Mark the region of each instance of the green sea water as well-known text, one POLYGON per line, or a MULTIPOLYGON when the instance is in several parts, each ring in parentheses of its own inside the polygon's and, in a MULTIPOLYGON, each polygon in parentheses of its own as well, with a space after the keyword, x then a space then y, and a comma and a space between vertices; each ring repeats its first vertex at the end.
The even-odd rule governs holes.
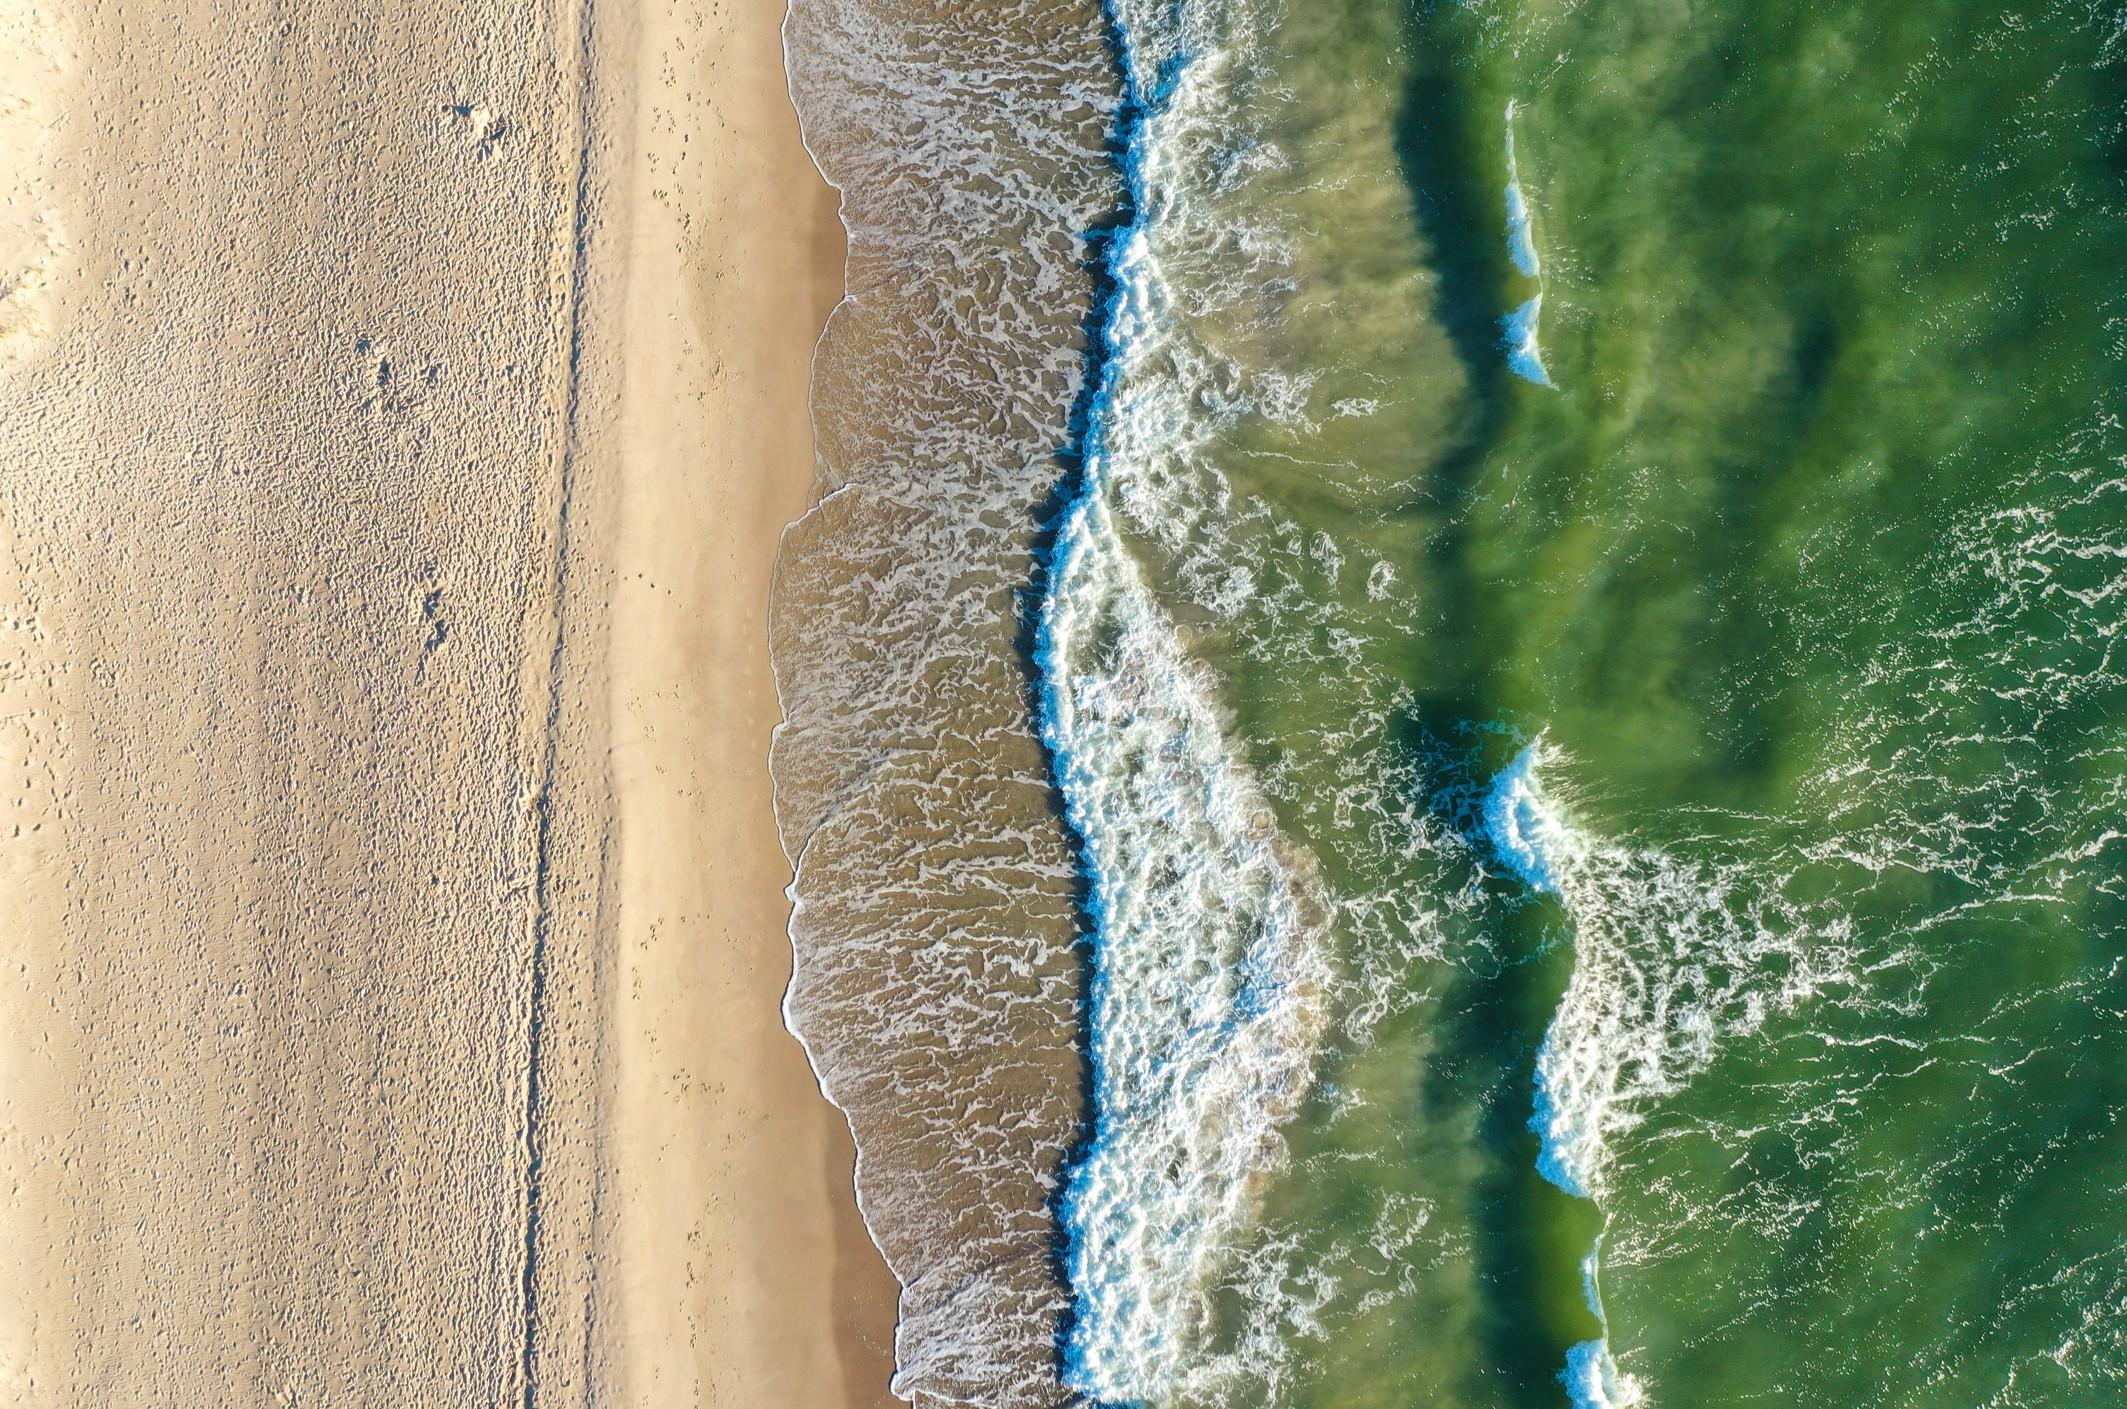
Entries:
POLYGON ((1329 899, 1335 983, 1310 1091, 1245 1242, 1220 1264, 1196 1372, 1163 1403, 1313 1407, 1564 1405, 1569 1350, 1600 1335, 1582 1265, 1597 1239, 1617 1398, 1677 1406, 2108 1406, 2127 1401, 2127 886, 2127 659, 2127 9, 2115 4, 1409 3, 1323 0, 1205 20, 1228 140, 1184 145, 1191 212, 1162 251, 1212 432, 1131 517, 1133 551, 1224 710, 1227 734, 1329 899), (1503 771, 1535 744, 1549 803, 1578 841, 1571 882, 1546 892, 1504 861, 1485 805, 1503 771), (1538 1057, 1578 1036, 1583 1119, 1600 1132, 1598 1197, 1576 1197, 1539 1174, 1538 1057), (1540 292, 1544 387, 1509 368, 1502 319, 1540 292), (1509 130, 1541 275, 1517 269, 1508 237, 1509 130))

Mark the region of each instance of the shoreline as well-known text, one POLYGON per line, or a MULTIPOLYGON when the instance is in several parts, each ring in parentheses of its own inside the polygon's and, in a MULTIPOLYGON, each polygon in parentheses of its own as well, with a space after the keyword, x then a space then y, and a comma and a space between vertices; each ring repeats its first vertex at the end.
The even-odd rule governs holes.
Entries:
POLYGON ((828 1099, 782 1009, 792 969, 790 872, 775 821, 768 748, 782 712, 769 659, 769 595, 785 529, 809 512, 817 491, 810 401, 814 349, 843 291, 845 245, 836 196, 803 146, 784 61, 782 0, 755 0, 691 25, 673 0, 649 0, 641 15, 625 297, 619 505, 612 596, 613 778, 620 844, 613 1035, 617 1066, 610 1136, 620 1180, 616 1218, 627 1403, 642 1406, 793 1404, 886 1409, 898 1291, 863 1220, 854 1185, 856 1152, 844 1115, 828 1099))

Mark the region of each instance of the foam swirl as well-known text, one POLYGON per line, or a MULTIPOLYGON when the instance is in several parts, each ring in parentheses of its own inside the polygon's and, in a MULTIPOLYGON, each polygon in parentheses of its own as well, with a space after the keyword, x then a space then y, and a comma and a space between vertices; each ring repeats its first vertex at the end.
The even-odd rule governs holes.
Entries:
POLYGON ((1279 1128, 1307 1089, 1327 982, 1323 909, 1303 863, 1279 836, 1266 800, 1224 736, 1209 671, 1189 658, 1133 558, 1116 505, 1147 517, 1146 489, 1209 432, 1175 353, 1174 295, 1161 266, 1160 247, 1189 197, 1184 149, 1217 114, 1213 14, 1118 5, 1133 106, 1126 160, 1135 220, 1116 240, 1110 262, 1115 291, 1104 330, 1105 365, 1086 443, 1083 477, 1058 533, 1037 650, 1044 684, 1043 729, 1090 880, 1093 957, 1090 1039, 1095 1101, 1093 1141, 1071 1175, 1063 1210, 1076 1315, 1066 1348, 1066 1383, 1100 1401, 1139 1402, 1165 1397, 1184 1382, 1208 1316, 1207 1284, 1250 1220, 1259 1180, 1281 1160, 1279 1128))

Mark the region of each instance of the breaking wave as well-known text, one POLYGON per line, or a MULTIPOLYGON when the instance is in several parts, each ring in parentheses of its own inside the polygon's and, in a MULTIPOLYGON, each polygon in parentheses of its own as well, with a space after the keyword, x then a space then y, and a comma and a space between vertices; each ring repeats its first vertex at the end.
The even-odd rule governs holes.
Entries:
POLYGON ((1131 504, 1141 522, 1159 509, 1148 492, 1209 433, 1179 340, 1160 248, 1189 201, 1187 166, 1178 154, 1217 117, 1215 17, 1128 2, 1116 7, 1132 106, 1125 163, 1134 222, 1116 237, 1110 267, 1115 290, 1103 333, 1104 371, 1089 421, 1081 482, 1059 528, 1040 625, 1043 730, 1091 886, 1093 1136, 1071 1175, 1062 1207, 1076 1315, 1066 1344, 1066 1383, 1104 1402, 1158 1399, 1183 1383, 1209 1318, 1210 1281, 1249 1222, 1261 1180, 1282 1158, 1278 1129, 1308 1089, 1328 981, 1324 909, 1305 863, 1279 834, 1267 801, 1226 739, 1209 670, 1190 658, 1135 562, 1116 504, 1131 504))
MULTIPOLYGON (((1562 752, 1539 736, 1496 776, 1483 807, 1484 834, 1496 859, 1532 892, 1555 899, 1564 911, 1574 947, 1573 971, 1538 1052, 1530 1129, 1540 1138, 1539 1172, 1559 1189, 1603 1208, 1610 1189, 1612 1143, 1644 1120, 1651 1106, 1710 1065, 1719 1048, 1830 986, 1854 982, 1838 918, 1803 915, 1753 884, 1751 875, 1590 835, 1574 825, 1570 804, 1545 775, 1569 767, 1562 752)), ((1600 1290, 1600 1237, 1583 1262, 1583 1287, 1602 1335, 1572 1347, 1561 1378, 1578 1409, 1619 1409, 1645 1401, 1646 1388, 1613 1357, 1600 1290)))

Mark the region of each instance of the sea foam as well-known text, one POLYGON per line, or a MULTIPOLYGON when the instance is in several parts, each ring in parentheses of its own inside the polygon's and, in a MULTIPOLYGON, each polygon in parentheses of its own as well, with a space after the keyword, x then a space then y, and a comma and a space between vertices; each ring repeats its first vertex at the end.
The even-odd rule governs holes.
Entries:
MULTIPOLYGON (((1711 1063, 1724 1043, 1761 1027, 1771 1013, 1787 1011, 1828 986, 1855 984, 1839 919, 1800 914, 1753 873, 1591 834, 1579 827, 1547 775, 1568 765, 1563 753, 1540 736, 1495 776, 1481 812, 1486 844, 1498 864, 1534 892, 1557 899, 1571 928, 1575 965, 1547 1029, 1536 1063, 1530 1128, 1539 1138, 1538 1170, 1566 1193, 1605 1206, 1617 1177, 1616 1143, 1644 1121, 1651 1109, 1711 1063)), ((1573 1348, 1561 1377, 1579 1409, 1618 1409, 1643 1402, 1648 1392, 1611 1355, 1608 1323, 1599 1291, 1600 1238, 1583 1265, 1584 1292, 1603 1334, 1573 1348)))
POLYGON ((777 822, 793 865, 792 980, 783 1009, 828 1098, 849 1116, 858 1208, 902 1291, 894 1336, 894 1392, 937 1409, 1048 1409, 1058 1402, 1056 1339, 1071 1299, 1057 1259, 1053 1201, 1084 1124, 1078 869, 1038 738, 1014 613, 1041 514, 1055 492, 1054 448, 1084 390, 1084 323, 1095 289, 1091 232, 1116 205, 1120 181, 1108 142, 1119 97, 1103 22, 1092 5, 1005 0, 941 10, 905 0, 793 0, 785 31, 788 80, 807 146, 834 187, 849 243, 844 296, 820 337, 810 399, 823 495, 783 539, 769 626, 783 720, 771 746, 777 822))
MULTIPOLYGON (((1498 859, 1533 891, 1558 898, 1570 911, 1594 849, 1571 825, 1543 787, 1540 769, 1546 750, 1540 737, 1497 776, 1483 809, 1486 834, 1498 859)), ((1584 1052, 1563 1048, 1561 1038, 1573 1041, 1579 1034, 1555 1017, 1539 1054, 1532 1128, 1542 1140, 1538 1166, 1545 1178, 1575 1197, 1594 1200, 1602 1155, 1603 1105, 1614 1086, 1582 1080, 1589 1067, 1584 1052)), ((1624 1409, 1643 1401, 1641 1386, 1619 1368, 1612 1354, 1599 1289, 1600 1237, 1581 1263, 1584 1293, 1603 1334, 1570 1347, 1561 1378, 1576 1409, 1624 1409)), ((1574 997, 1570 987, 1561 1017, 1574 997)), ((1600 1077, 1603 1062, 1592 1064, 1600 1077)))
POLYGON ((1517 375, 1538 386, 1551 387, 1555 385, 1543 360, 1538 337, 1538 330, 1543 296, 1539 292, 1502 319, 1503 339, 1508 367, 1517 375))
MULTIPOLYGON (((1520 180, 1513 127, 1517 107, 1510 101, 1505 112, 1505 158, 1508 178, 1504 190, 1509 257, 1522 277, 1540 281, 1542 269, 1534 238, 1528 202, 1520 180)), ((1502 319, 1503 338, 1509 370, 1534 384, 1547 387, 1554 385, 1542 358, 1538 332, 1543 296, 1540 289, 1502 319)))
POLYGON ((1509 253, 1514 264, 1523 276, 1533 279, 1541 277, 1540 261, 1534 242, 1529 209, 1520 180, 1513 128, 1517 106, 1510 101, 1505 112, 1505 156, 1508 178, 1505 189, 1509 253))
POLYGON ((1283 1158, 1279 1129, 1308 1089, 1327 985, 1323 908, 1305 861, 1281 838, 1266 799, 1225 738, 1211 673, 1190 657, 1132 555, 1121 513, 1137 525, 1151 509, 1142 491, 1209 433, 1178 347, 1174 301, 1158 252, 1189 197, 1184 146, 1216 119, 1215 54, 1209 32, 1184 29, 1196 11, 1118 4, 1133 106, 1125 157, 1134 220, 1111 245, 1112 296, 1102 336, 1105 359, 1084 448, 1082 479, 1058 530, 1039 627, 1042 726, 1090 884, 1092 1140, 1069 1176, 1062 1209, 1075 1314, 1066 1345, 1065 1379, 1072 1389, 1104 1402, 1137 1403, 1166 1397, 1187 1381, 1208 1319, 1211 1281, 1252 1219, 1261 1181, 1283 1158))

